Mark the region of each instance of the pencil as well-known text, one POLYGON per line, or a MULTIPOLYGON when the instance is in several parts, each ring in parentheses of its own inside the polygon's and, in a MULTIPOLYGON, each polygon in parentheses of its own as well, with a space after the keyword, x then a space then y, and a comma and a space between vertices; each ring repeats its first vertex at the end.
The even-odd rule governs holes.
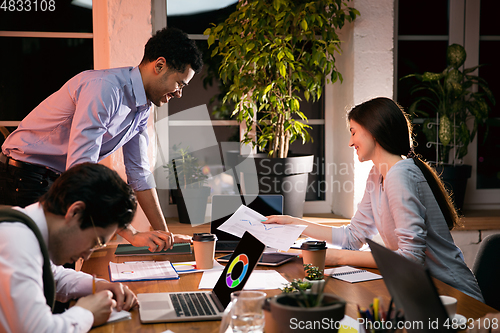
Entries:
POLYGON ((92 294, 95 294, 96 290, 96 276, 97 275, 93 274, 92 289, 92 294))

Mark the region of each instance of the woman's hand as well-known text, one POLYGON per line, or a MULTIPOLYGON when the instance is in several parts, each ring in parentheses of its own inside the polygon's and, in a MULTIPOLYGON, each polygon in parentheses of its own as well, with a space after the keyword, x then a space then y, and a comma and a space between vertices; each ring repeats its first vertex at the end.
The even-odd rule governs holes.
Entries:
POLYGON ((262 223, 267 224, 297 224, 296 222, 301 220, 287 215, 272 215, 270 216, 266 216, 267 220, 263 220, 262 223))
POLYGON ((342 250, 337 249, 333 249, 329 248, 331 249, 327 249, 325 260, 325 266, 337 266, 342 265, 340 262, 342 251, 342 250))

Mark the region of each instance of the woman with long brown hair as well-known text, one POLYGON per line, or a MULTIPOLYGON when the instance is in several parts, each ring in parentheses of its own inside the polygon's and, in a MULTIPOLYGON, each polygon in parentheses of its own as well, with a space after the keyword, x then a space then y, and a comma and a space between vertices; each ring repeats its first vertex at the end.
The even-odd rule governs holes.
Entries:
POLYGON ((308 225, 303 234, 318 239, 322 239, 334 245, 341 246, 340 250, 328 248, 326 265, 350 265, 368 267, 377 267, 373 257, 369 251, 359 251, 364 244, 378 233, 386 247, 412 261, 427 265, 434 277, 477 299, 484 301, 474 276, 463 260, 463 254, 453 241, 450 231, 458 222, 458 217, 450 198, 434 170, 413 153, 412 126, 406 114, 398 104, 388 98, 375 98, 353 108, 348 115, 349 128, 351 136, 349 146, 355 148, 360 162, 371 160, 374 164, 368 177, 365 193, 350 224, 342 227, 330 227, 288 216, 271 216, 263 223, 298 224, 308 225))

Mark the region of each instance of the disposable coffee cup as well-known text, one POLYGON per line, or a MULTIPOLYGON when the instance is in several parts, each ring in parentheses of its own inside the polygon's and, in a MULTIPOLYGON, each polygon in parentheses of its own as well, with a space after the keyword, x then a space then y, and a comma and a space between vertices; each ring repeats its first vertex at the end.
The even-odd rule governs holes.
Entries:
POLYGON ((214 234, 206 233, 193 233, 193 242, 196 265, 196 269, 209 269, 213 268, 213 264, 215 252, 215 245, 216 237, 214 234))
POLYGON ((439 297, 445 308, 449 318, 453 319, 455 317, 457 309, 457 299, 453 297, 449 296, 441 295, 439 297))
POLYGON ((310 264, 314 266, 318 267, 319 270, 323 271, 325 266, 325 260, 327 247, 326 245, 326 241, 307 241, 302 243, 301 247, 303 259, 303 264, 310 264))

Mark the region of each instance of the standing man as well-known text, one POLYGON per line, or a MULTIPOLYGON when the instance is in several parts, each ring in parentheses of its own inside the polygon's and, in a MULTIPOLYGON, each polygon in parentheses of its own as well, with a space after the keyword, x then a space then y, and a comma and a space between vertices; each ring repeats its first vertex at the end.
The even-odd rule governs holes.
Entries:
POLYGON ((72 78, 59 90, 40 103, 20 124, 18 128, 5 140, 0 157, 0 204, 12 205, 24 207, 34 202, 47 191, 53 182, 62 172, 79 163, 88 162, 97 163, 122 147, 128 183, 135 191, 139 203, 155 232, 137 232, 131 225, 119 233, 134 246, 149 246, 150 251, 158 251, 172 246, 175 241, 190 241, 189 236, 170 234, 160 207, 147 155, 148 141, 147 124, 152 104, 160 106, 175 97, 180 98, 184 88, 203 65, 200 52, 193 41, 182 31, 172 28, 166 28, 157 32, 146 44, 143 58, 139 66, 85 71, 72 78))
POLYGON ((68 269, 58 265, 74 262, 81 257, 86 259, 96 249, 104 246, 116 231, 126 227, 132 220, 137 208, 136 198, 133 189, 123 181, 117 173, 103 165, 92 163, 83 163, 73 167, 61 175, 46 194, 41 197, 40 201, 30 205, 23 209, 19 207, 0 213, 0 262, 0 332, 87 332, 94 326, 101 325, 107 321, 113 308, 119 310, 129 310, 137 304, 137 297, 127 286, 98 279, 93 288, 93 277, 88 274, 68 269), (51 307, 54 299, 64 302, 74 298, 79 298, 75 305, 61 314, 52 314, 51 307), (3 221, 8 211, 13 211, 18 215, 3 221), (26 215, 31 219, 23 223, 26 215))

